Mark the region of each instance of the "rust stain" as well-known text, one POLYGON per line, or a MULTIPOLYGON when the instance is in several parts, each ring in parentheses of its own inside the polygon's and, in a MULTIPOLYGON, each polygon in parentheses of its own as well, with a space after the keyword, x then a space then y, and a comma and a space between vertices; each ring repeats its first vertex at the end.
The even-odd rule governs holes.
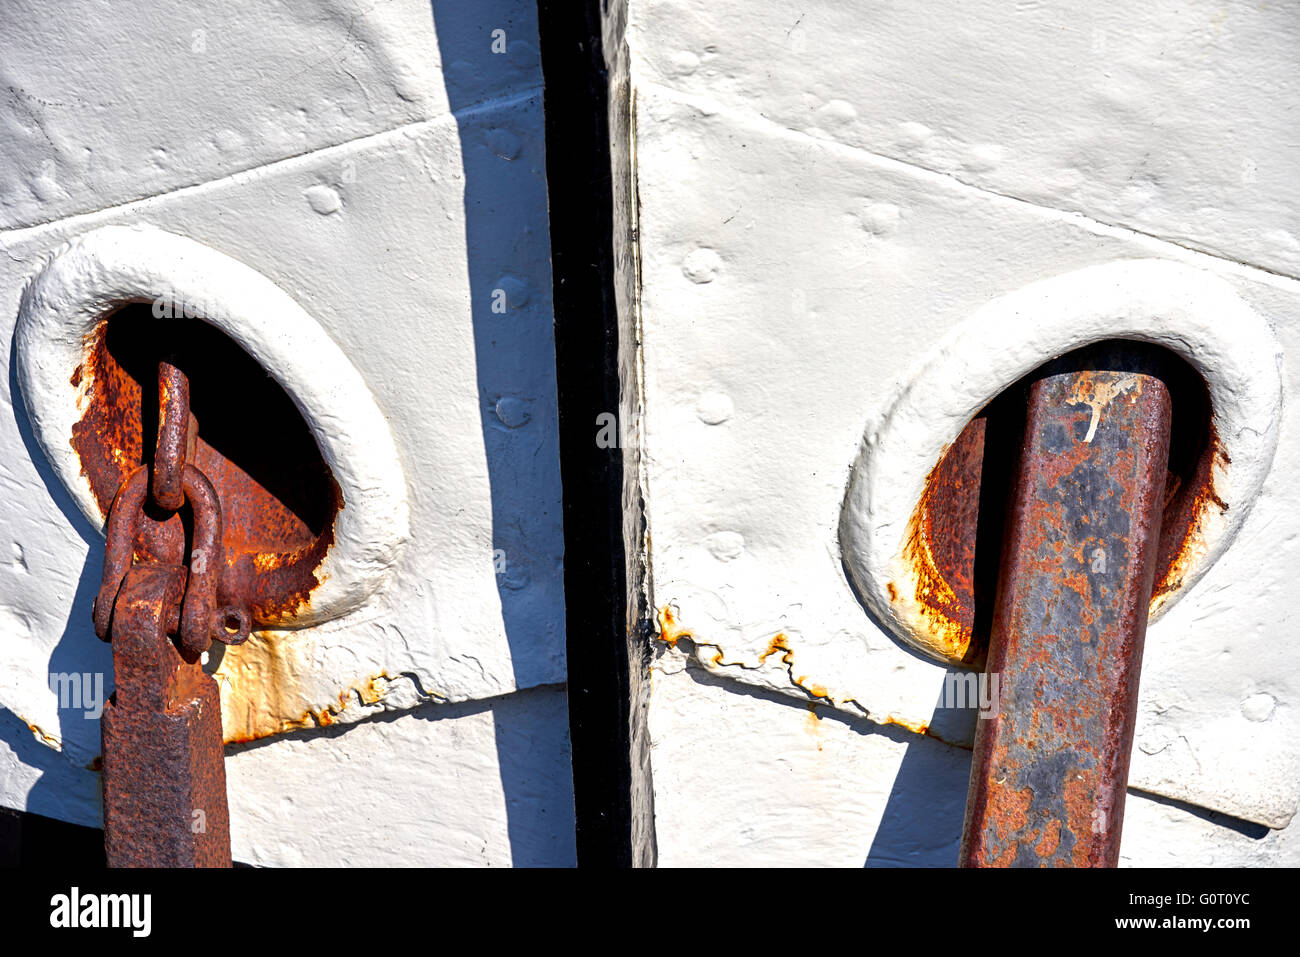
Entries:
POLYGON ((677 616, 675 605, 669 604, 658 610, 657 615, 659 630, 655 637, 672 648, 676 648, 679 641, 686 640, 701 649, 706 647, 713 648, 715 653, 710 658, 711 664, 716 667, 727 667, 731 666, 746 667, 742 662, 726 662, 724 651, 716 644, 698 640, 692 630, 682 625, 677 616))
POLYGON ((655 637, 670 647, 676 648, 678 642, 684 639, 691 641, 697 648, 708 647, 714 649, 714 653, 708 658, 712 665, 718 667, 737 667, 747 670, 755 670, 762 667, 770 657, 779 653, 783 664, 787 666, 791 682, 816 699, 829 699, 831 694, 823 685, 808 682, 807 676, 795 676, 793 672, 793 652, 789 645, 787 636, 782 632, 777 633, 770 641, 765 651, 761 653, 756 664, 750 666, 742 661, 726 661, 723 649, 715 643, 699 641, 692 630, 683 626, 678 617, 678 613, 674 605, 668 604, 658 610, 659 633, 655 637))
MULTIPOLYGON (((1062 798, 1065 810, 1065 821, 1055 820, 1059 831, 1062 827, 1075 837, 1075 842, 1068 865, 1075 867, 1096 866, 1102 862, 1091 858, 1101 853, 1091 838, 1094 831, 1104 838, 1104 830, 1094 828, 1094 816, 1099 807, 1103 813, 1111 808, 1102 793, 1105 788, 1097 788, 1091 777, 1080 773, 1067 775, 1062 784, 1062 798)), ((1057 862, 1064 866, 1066 862, 1057 862)))
POLYGON ((390 676, 385 672, 357 679, 339 690, 336 701, 317 708, 310 704, 311 695, 302 685, 298 677, 308 665, 301 657, 291 632, 257 631, 245 644, 227 647, 220 666, 214 674, 221 689, 223 735, 226 743, 243 743, 302 728, 327 727, 337 723, 339 715, 356 699, 367 705, 378 703, 387 693, 390 676))
POLYGON ((1230 508, 1218 493, 1214 481, 1215 468, 1229 465, 1230 461, 1215 430, 1211 428, 1206 451, 1198 458, 1193 473, 1179 482, 1165 505, 1162 518, 1162 530, 1157 557, 1156 583, 1153 589, 1151 606, 1152 612, 1165 603, 1182 585, 1188 570, 1208 552, 1207 538, 1210 529, 1230 508))
POLYGON ((1050 857, 1060 845, 1061 821, 1054 819, 1048 822, 1041 839, 1035 847, 1035 853, 1040 857, 1050 857))
MULTIPOLYGON (((1033 790, 1027 787, 1022 789, 1006 788, 1006 798, 998 804, 997 814, 992 815, 992 825, 1000 843, 1005 842, 1013 835, 1024 832, 1028 824, 1028 812, 1033 802, 1033 790)), ((1016 848, 1013 844, 1005 850, 999 860, 999 866, 1008 866, 1016 853, 1016 848)), ((998 785, 1006 782, 999 780, 998 785)))
MULTIPOLYGON (((264 375, 253 375, 246 366, 257 367, 235 344, 202 322, 186 323, 188 339, 169 340, 149 323, 150 317, 133 314, 102 320, 86 339, 83 360, 70 377, 83 414, 72 430, 71 443, 99 509, 105 517, 122 482, 138 465, 151 463, 158 408, 156 379, 158 352, 176 350, 191 376, 193 408, 201 426, 192 462, 211 480, 219 495, 223 517, 222 545, 226 562, 218 588, 221 603, 247 602, 254 625, 274 627, 288 622, 310 605, 311 594, 321 583, 319 568, 334 541, 334 520, 344 504, 340 490, 301 419, 283 419, 297 424, 272 431, 270 413, 259 417, 259 408, 279 409, 292 402, 264 375), (236 376, 239 385, 231 385, 226 376, 236 376)), ((183 518, 176 514, 141 531, 141 555, 154 553, 143 542, 183 537, 183 518)))
POLYGON ((794 659, 794 654, 788 642, 787 636, 783 632, 777 634, 772 638, 764 652, 759 655, 759 665, 765 663, 767 659, 778 653, 782 654, 780 660, 788 668, 790 680, 814 699, 825 699, 830 698, 830 693, 825 686, 815 683, 810 683, 806 675, 795 676, 793 671, 794 659))
POLYGON ((824 686, 817 684, 808 684, 806 676, 801 676, 795 679, 795 683, 801 687, 815 698, 824 698, 828 697, 828 692, 824 686))
POLYGON ((819 752, 824 750, 824 738, 821 726, 822 718, 819 712, 819 708, 816 702, 810 701, 806 703, 808 716, 805 720, 805 727, 812 737, 819 752))
POLYGON ((906 723, 901 719, 900 720, 883 722, 889 724, 897 724, 917 734, 931 739, 945 745, 967 751, 972 751, 970 744, 948 739, 938 734, 925 721, 918 721, 906 723))
POLYGON ((898 606, 902 617, 915 623, 917 632, 926 637, 930 653, 949 661, 975 665, 984 649, 972 642, 975 611, 975 547, 987 418, 976 417, 944 452, 926 477, 921 498, 909 519, 900 558, 904 577, 888 583, 891 604, 898 606))
POLYGON ((766 650, 759 657, 760 664, 764 662, 770 657, 780 652, 782 653, 782 663, 789 665, 793 665, 793 652, 788 643, 784 633, 779 633, 771 639, 766 650))

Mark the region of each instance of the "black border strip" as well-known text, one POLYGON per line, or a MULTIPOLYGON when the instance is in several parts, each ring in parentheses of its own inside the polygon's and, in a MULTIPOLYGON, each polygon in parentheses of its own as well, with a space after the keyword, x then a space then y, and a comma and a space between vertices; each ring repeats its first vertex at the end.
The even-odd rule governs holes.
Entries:
POLYGON ((627 590, 622 508, 623 462, 620 450, 597 447, 597 416, 619 411, 619 336, 614 284, 613 215, 607 73, 602 49, 600 0, 538 0, 541 62, 544 80, 545 135, 554 300, 560 456, 563 493, 568 682, 578 865, 628 868, 637 862, 631 792, 633 782, 629 671, 640 659, 637 629, 629 632, 625 605, 627 590))

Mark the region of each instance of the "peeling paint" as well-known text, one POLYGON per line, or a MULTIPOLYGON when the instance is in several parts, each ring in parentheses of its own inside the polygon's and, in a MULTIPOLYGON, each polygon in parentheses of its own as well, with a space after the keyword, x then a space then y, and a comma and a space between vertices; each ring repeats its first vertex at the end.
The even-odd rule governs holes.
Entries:
POLYGON ((927 721, 892 713, 882 717, 853 696, 837 696, 826 685, 810 680, 806 674, 797 674, 795 670, 795 653, 786 632, 777 632, 767 643, 755 662, 749 663, 742 660, 727 660, 724 650, 717 644, 699 639, 693 630, 682 623, 678 607, 671 603, 660 608, 657 613, 659 630, 655 637, 665 645, 698 662, 711 672, 726 674, 726 669, 737 668, 746 671, 763 670, 770 658, 778 655, 789 684, 803 693, 810 708, 815 709, 825 706, 867 719, 879 725, 892 725, 962 750, 971 750, 971 744, 947 740, 934 732, 927 721), (678 645, 682 640, 694 647, 684 652, 678 645), (701 653, 704 648, 712 649, 712 654, 701 653))
POLYGON ((1090 379, 1080 379, 1070 400, 1074 404, 1087 405, 1091 412, 1091 416, 1087 432, 1083 440, 1084 444, 1090 444, 1095 436, 1103 409, 1113 401, 1137 386, 1138 382, 1136 376, 1123 376, 1114 382, 1100 382, 1090 379))
POLYGON ((32 733, 35 738, 38 742, 58 751, 62 751, 63 745, 61 738, 46 731, 36 724, 19 714, 19 717, 32 733))
MULTIPOLYGON (((897 725, 920 735, 932 736, 928 723, 923 721, 917 721, 893 714, 891 714, 881 723, 897 725)), ((968 746, 964 749, 969 750, 968 746)))

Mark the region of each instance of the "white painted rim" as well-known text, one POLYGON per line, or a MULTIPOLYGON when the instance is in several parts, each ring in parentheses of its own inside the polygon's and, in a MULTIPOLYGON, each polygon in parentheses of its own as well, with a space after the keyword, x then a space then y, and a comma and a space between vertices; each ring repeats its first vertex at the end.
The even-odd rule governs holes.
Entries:
POLYGON ((59 249, 23 291, 15 334, 18 384, 37 439, 53 468, 91 524, 102 529, 104 520, 69 437, 84 410, 84 392, 69 385, 74 371, 84 360, 91 335, 105 315, 124 303, 171 297, 173 303, 194 304, 204 320, 237 341, 292 397, 341 489, 344 503, 335 520, 335 540, 316 574, 321 583, 291 625, 297 627, 337 618, 357 608, 383 586, 409 533, 406 485, 388 424, 361 376, 320 325, 286 293, 256 270, 193 240, 146 226, 109 226, 91 231, 59 249))
POLYGON ((1185 568, 1180 587, 1162 596, 1150 609, 1153 622, 1196 582, 1234 540, 1264 483, 1277 445, 1282 400, 1281 353, 1269 326, 1223 279, 1204 271, 1165 260, 1134 260, 1098 265, 1032 284, 978 308, 935 345, 867 429, 851 477, 841 517, 840 540, 846 567, 866 606, 902 640, 926 654, 946 661, 913 593, 908 594, 903 542, 930 471, 971 418, 1002 390, 1050 359, 1097 341, 1121 337, 1156 344, 1175 352, 1199 371, 1209 386, 1215 429, 1231 464, 1215 461, 1213 479, 1216 492, 1230 507, 1226 513, 1205 516, 1197 555, 1185 568))

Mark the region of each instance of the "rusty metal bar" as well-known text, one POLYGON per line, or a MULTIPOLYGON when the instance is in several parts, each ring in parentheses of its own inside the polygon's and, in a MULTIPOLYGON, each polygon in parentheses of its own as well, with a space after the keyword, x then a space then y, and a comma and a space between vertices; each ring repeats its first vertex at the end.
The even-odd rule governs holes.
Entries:
POLYGON ((960 862, 964 866, 1115 866, 1118 856, 1142 652, 1154 575, 1166 478, 1171 412, 1169 391, 1160 378, 1120 358, 1087 366, 1105 371, 1049 371, 1030 387, 1023 449, 1009 509, 985 679, 996 706, 977 726, 960 862))
POLYGON ((210 479, 194 464, 198 425, 189 408, 189 380, 173 362, 164 359, 158 366, 159 420, 152 472, 142 464, 127 475, 113 498, 107 524, 107 543, 102 580, 92 608, 96 634, 112 643, 116 689, 102 716, 105 846, 110 867, 229 867, 231 862, 219 690, 199 662, 214 639, 233 644, 248 639, 251 620, 243 601, 217 607, 219 589, 226 566, 222 504, 210 479), (177 511, 188 502, 192 515, 192 533, 187 551, 184 519, 177 511))
POLYGON ((116 690, 102 716, 105 847, 110 867, 230 867, 229 821, 224 770, 219 692, 215 681, 196 663, 184 659, 167 635, 176 628, 186 577, 184 566, 145 564, 130 568, 116 596, 112 617, 112 642, 116 690))

